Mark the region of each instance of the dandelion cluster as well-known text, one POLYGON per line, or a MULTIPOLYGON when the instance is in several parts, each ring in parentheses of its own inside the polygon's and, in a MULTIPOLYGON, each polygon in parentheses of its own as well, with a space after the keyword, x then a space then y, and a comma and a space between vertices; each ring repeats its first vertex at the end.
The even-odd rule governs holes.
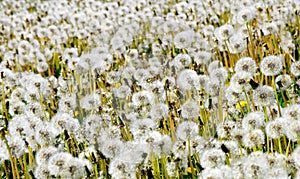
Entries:
POLYGON ((55 0, 51 1, 1 0, 0 5, 0 101, 0 178, 26 178, 157 178, 300 178, 300 80, 300 37, 300 0, 244 0, 240 1, 196 0, 158 0, 109 0, 55 0))

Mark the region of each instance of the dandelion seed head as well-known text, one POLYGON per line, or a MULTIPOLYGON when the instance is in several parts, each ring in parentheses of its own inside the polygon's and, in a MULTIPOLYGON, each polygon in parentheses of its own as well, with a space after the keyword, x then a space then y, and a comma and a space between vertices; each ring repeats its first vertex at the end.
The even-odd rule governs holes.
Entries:
POLYGON ((179 139, 187 141, 188 140, 192 140, 197 136, 198 136, 199 129, 197 124, 194 122, 190 122, 186 121, 181 123, 180 123, 177 128, 176 131, 176 135, 179 139))
POLYGON ((193 70, 189 69, 184 69, 186 70, 182 70, 179 74, 176 81, 179 88, 180 89, 184 91, 190 90, 194 88, 198 88, 196 87, 200 84, 198 84, 198 77, 197 73, 193 70))
POLYGON ((237 72, 233 75, 232 76, 230 80, 230 85, 231 85, 235 88, 239 88, 237 89, 248 91, 252 89, 251 85, 250 85, 249 81, 251 78, 251 74, 246 72, 242 72, 244 71, 240 72, 237 72))
POLYGON ((270 55, 263 58, 260 64, 260 69, 263 74, 267 76, 274 76, 280 74, 283 68, 282 62, 282 58, 279 56, 270 55))
POLYGON ((291 156, 295 163, 298 168, 300 165, 300 159, 299 161, 300 157, 300 147, 298 146, 297 146, 292 153, 291 156))
POLYGON ((130 126, 131 131, 134 137, 135 135, 135 138, 138 138, 142 136, 155 129, 156 125, 154 121, 154 120, 146 118, 147 119, 140 119, 133 121, 131 125, 130 126))
POLYGON ((209 74, 213 72, 212 71, 218 68, 222 68, 223 67, 223 63, 221 61, 215 60, 216 61, 212 61, 209 65, 207 69, 207 70, 209 74))
POLYGON ((209 149, 205 151, 204 151, 201 157, 203 159, 200 162, 201 166, 206 169, 207 168, 212 168, 217 167, 224 164, 225 160, 225 154, 222 150, 218 149, 209 149))
POLYGON ((214 33, 217 39, 220 41, 228 40, 234 33, 234 31, 233 26, 229 24, 225 24, 218 28, 216 28, 214 33))
POLYGON ((182 49, 190 47, 191 43, 192 43, 193 35, 194 33, 191 31, 184 31, 182 32, 181 32, 175 35, 174 40, 174 44, 176 48, 182 49))
POLYGON ((255 130, 250 131, 245 134, 243 138, 243 142, 244 146, 251 148, 255 146, 262 145, 263 145, 265 141, 265 137, 263 132, 259 129, 255 129, 255 130))
POLYGON ((192 60, 190 56, 191 55, 185 54, 178 54, 174 59, 174 61, 178 62, 176 63, 181 63, 183 67, 187 67, 191 64, 192 60))
POLYGON ((198 51, 194 56, 194 60, 197 65, 206 64, 208 64, 210 61, 212 57, 212 54, 210 52, 204 51, 198 51))
POLYGON ((288 139, 295 142, 295 141, 299 140, 300 136, 300 121, 298 120, 292 120, 288 121, 288 123, 286 127, 286 135, 288 139))
POLYGON ((269 86, 263 85, 265 86, 259 86, 255 91, 254 89, 253 96, 254 104, 260 106, 269 106, 275 103, 275 96, 273 88, 269 86))
POLYGON ((220 84, 224 84, 228 76, 228 73, 226 69, 224 68, 218 68, 214 69, 214 70, 210 72, 210 76, 211 80, 215 82, 219 82, 220 84))
POLYGON ((290 67, 290 71, 292 75, 297 77, 300 76, 300 61, 295 61, 297 62, 293 62, 290 67))
POLYGON ((48 147, 44 147, 38 150, 35 157, 36 161, 38 165, 47 165, 48 162, 51 156, 59 152, 59 151, 56 147, 52 146, 46 146, 48 147))
POLYGON ((285 90, 289 88, 292 84, 293 82, 291 78, 288 74, 282 74, 284 75, 279 75, 275 78, 276 88, 279 89, 285 90))
POLYGON ((289 119, 292 120, 299 120, 300 118, 300 105, 298 104, 294 104, 290 105, 283 109, 283 117, 286 117, 289 121, 289 119))
POLYGON ((255 111, 257 112, 252 112, 247 114, 242 120, 242 127, 248 131, 250 130, 257 129, 258 129, 264 126, 265 124, 265 118, 264 113, 260 111, 255 111))
POLYGON ((115 140, 105 140, 101 143, 101 147, 100 149, 103 154, 108 158, 113 158, 117 156, 120 152, 124 146, 123 142, 118 139, 113 139, 115 140))
POLYGON ((229 42, 228 48, 229 48, 230 53, 235 54, 242 53, 246 47, 246 42, 243 37, 243 36, 239 35, 241 34, 237 34, 230 37, 229 42))
POLYGON ((100 95, 96 93, 92 93, 94 94, 89 94, 84 97, 80 100, 80 106, 84 109, 89 110, 93 110, 98 109, 98 108, 101 104, 100 95))
POLYGON ((191 102, 187 102, 181 106, 181 116, 185 119, 194 119, 198 117, 199 115, 199 111, 200 109, 197 103, 193 101, 189 101, 191 102))
POLYGON ((287 120, 284 118, 281 117, 279 118, 274 119, 276 120, 270 121, 266 124, 266 126, 265 130, 267 135, 272 139, 277 139, 281 137, 285 134, 286 130, 286 126, 287 120))

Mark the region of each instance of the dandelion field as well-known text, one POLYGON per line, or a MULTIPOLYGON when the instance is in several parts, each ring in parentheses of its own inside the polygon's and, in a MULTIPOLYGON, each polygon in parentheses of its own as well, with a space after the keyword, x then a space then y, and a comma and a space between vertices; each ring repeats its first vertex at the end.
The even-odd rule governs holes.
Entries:
POLYGON ((0 126, 0 178, 41 178, 114 178, 119 179, 130 178, 144 179, 149 178, 197 178, 201 179, 262 178, 271 179, 300 178, 300 14, 300 1, 296 0, 188 0, 184 1, 174 0, 55 0, 51 1, 41 0, 1 0, 0 5, 0 78, 1 85, 0 126))

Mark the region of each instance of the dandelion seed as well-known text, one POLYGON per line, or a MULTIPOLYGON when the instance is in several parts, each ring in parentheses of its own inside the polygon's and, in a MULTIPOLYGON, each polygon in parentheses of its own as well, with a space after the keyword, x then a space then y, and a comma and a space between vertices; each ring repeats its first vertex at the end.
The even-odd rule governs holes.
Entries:
POLYGON ((237 34, 238 35, 232 35, 234 36, 230 37, 229 42, 228 48, 229 48, 230 53, 235 54, 242 53, 246 47, 246 42, 241 35, 237 34))
POLYGON ((167 172, 170 177, 175 177, 176 175, 176 163, 174 162, 167 162, 166 164, 166 168, 167 172))
POLYGON ((64 169, 68 162, 72 157, 72 155, 66 152, 59 152, 54 154, 49 158, 48 165, 48 169, 51 175, 57 176, 61 176, 64 175, 64 169))
POLYGON ((276 179, 274 178, 281 179, 288 179, 289 177, 287 172, 285 168, 281 167, 283 168, 272 168, 266 172, 265 177, 263 178, 270 179, 276 179))
POLYGON ((266 36, 273 34, 276 34, 278 32, 278 28, 275 23, 271 22, 272 23, 267 23, 263 24, 261 30, 262 28, 263 35, 266 36))
POLYGON ((236 127, 236 126, 235 122, 231 121, 226 121, 225 123, 221 124, 220 123, 217 127, 217 131, 218 137, 223 138, 228 138, 230 137, 230 133, 232 129, 236 127))
POLYGON ((300 165, 300 148, 298 145, 294 150, 292 154, 291 155, 292 159, 294 160, 297 167, 299 167, 300 165))
POLYGON ((51 119, 50 124, 53 130, 53 132, 55 135, 59 135, 60 134, 65 130, 69 133, 75 133, 80 127, 80 125, 77 119, 74 118, 67 113, 56 113, 51 119))
POLYGON ((139 106, 143 106, 152 105, 154 102, 154 94, 148 91, 144 90, 145 91, 140 91, 136 93, 134 93, 132 97, 132 101, 133 105, 137 107, 139 106))
POLYGON ((109 174, 114 178, 134 178, 135 174, 135 169, 134 165, 131 164, 116 157, 110 162, 109 167, 109 174))
POLYGON ((246 158, 245 159, 243 166, 243 173, 245 174, 245 178, 260 178, 264 177, 265 173, 269 170, 269 167, 267 162, 265 158, 266 157, 260 156, 262 157, 256 157, 250 156, 246 158))
POLYGON ((206 179, 210 178, 215 179, 223 179, 224 177, 222 170, 218 168, 207 168, 203 170, 200 175, 199 179, 206 179))
POLYGON ((225 98, 228 102, 229 105, 233 105, 238 104, 239 101, 241 101, 245 100, 245 96, 242 90, 235 87, 236 86, 230 85, 229 87, 225 89, 225 98))
POLYGON ((131 90, 129 86, 125 85, 124 85, 120 86, 120 87, 113 90, 114 92, 114 94, 117 98, 124 99, 128 98, 131 94, 131 90))
POLYGON ((282 62, 282 58, 279 56, 275 56, 271 55, 263 58, 260 64, 260 69, 263 74, 267 76, 273 76, 277 75, 282 71, 283 67, 282 62))
POLYGON ((50 144, 53 140, 55 137, 55 133, 52 131, 54 131, 51 125, 47 122, 43 121, 42 124, 37 126, 35 130, 34 137, 36 141, 39 145, 48 144, 50 144))
POLYGON ((51 175, 49 169, 48 170, 48 165, 46 164, 41 164, 37 166, 34 171, 34 177, 38 179, 50 178, 51 175))
POLYGON ((142 119, 133 121, 131 125, 130 126, 130 130, 135 138, 137 138, 141 137, 141 136, 146 134, 151 131, 154 130, 154 129, 156 125, 154 121, 150 119, 149 119, 145 118, 147 119, 142 119))
POLYGON ((216 81, 211 79, 206 83, 205 90, 206 92, 213 97, 216 97, 220 95, 221 89, 222 87, 223 89, 223 84, 220 84, 219 81, 216 81))
POLYGON ((207 70, 209 74, 213 72, 212 71, 218 68, 222 68, 223 67, 223 63, 221 61, 215 60, 217 61, 212 61, 209 65, 207 69, 207 70))

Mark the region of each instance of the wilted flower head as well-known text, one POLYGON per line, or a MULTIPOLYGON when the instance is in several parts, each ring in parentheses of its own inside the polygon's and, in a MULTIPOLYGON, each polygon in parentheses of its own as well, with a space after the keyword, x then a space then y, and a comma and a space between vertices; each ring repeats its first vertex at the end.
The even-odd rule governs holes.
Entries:
POLYGON ((263 74, 267 76, 273 76, 277 75, 282 71, 283 67, 283 61, 282 57, 278 56, 271 55, 263 58, 260 64, 260 69, 263 74))

